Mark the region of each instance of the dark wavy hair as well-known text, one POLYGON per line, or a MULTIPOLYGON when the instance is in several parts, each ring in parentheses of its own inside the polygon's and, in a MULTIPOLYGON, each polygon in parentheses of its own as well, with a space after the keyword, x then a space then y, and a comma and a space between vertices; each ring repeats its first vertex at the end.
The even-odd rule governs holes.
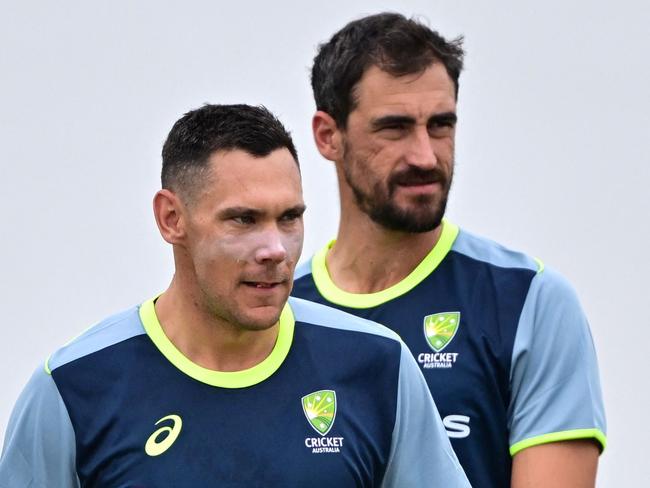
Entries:
POLYGON ((356 107, 354 88, 364 73, 370 66, 376 66, 394 76, 400 76, 422 72, 434 62, 442 63, 454 84, 456 96, 458 95, 459 77, 463 67, 464 51, 462 47, 463 38, 459 37, 449 41, 422 23, 395 13, 382 13, 361 18, 349 23, 332 36, 330 40, 320 45, 312 69, 311 82, 317 109, 326 112, 333 117, 339 127, 345 128, 349 113, 356 107))

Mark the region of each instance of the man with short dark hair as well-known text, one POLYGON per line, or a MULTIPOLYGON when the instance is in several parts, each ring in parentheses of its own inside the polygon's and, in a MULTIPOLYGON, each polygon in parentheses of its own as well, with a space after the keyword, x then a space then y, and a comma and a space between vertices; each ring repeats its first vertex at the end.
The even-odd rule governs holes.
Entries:
POLYGON ((389 326, 403 338, 417 359, 440 410, 452 444, 473 487, 593 487, 599 452, 605 446, 605 421, 594 349, 587 322, 572 289, 561 276, 533 259, 466 232, 443 218, 453 174, 457 95, 464 54, 460 38, 450 42, 421 23, 396 14, 378 14, 349 23, 319 48, 312 71, 312 84, 317 110, 312 124, 315 141, 322 156, 335 163, 340 190, 341 218, 337 237, 297 271, 293 295, 327 304, 389 326))
POLYGON ((162 237, 174 247, 175 274, 168 289, 159 296, 96 325, 51 356, 33 376, 13 411, 0 463, 0 487, 198 487, 204 486, 325 487, 356 486, 372 487, 469 486, 450 445, 425 382, 407 348, 394 333, 378 325, 328 307, 289 297, 294 269, 302 248, 304 206, 296 151, 287 130, 265 108, 242 105, 208 105, 186 114, 174 125, 163 147, 162 189, 154 196, 154 214, 162 237), (425 461, 412 464, 421 455, 425 461))

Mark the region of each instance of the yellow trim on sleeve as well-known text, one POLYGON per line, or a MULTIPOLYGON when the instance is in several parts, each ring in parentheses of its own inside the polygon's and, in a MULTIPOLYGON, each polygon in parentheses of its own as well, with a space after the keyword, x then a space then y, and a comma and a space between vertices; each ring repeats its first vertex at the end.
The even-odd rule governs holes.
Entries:
POLYGON ((390 287, 377 292, 365 294, 347 292, 337 287, 331 278, 327 269, 326 258, 328 252, 335 242, 334 240, 313 256, 311 265, 312 275, 316 286, 321 295, 330 302, 340 305, 358 309, 374 307, 398 297, 406 293, 415 287, 434 271, 450 250, 458 234, 460 228, 443 218, 443 227, 439 240, 430 252, 410 274, 401 281, 390 287))
POLYGON ((48 356, 44 364, 44 369, 46 373, 47 374, 51 376, 52 374, 52 372, 49 366, 49 363, 51 356, 52 355, 48 356))
MULTIPOLYGON (((95 326, 96 325, 91 325, 85 329, 80 333, 79 333, 71 339, 65 343, 62 347, 63 348, 71 344, 83 336, 87 332, 95 326)), ((45 371, 48 375, 52 375, 51 367, 50 369, 49 363, 52 356, 52 354, 50 354, 45 361, 44 366, 45 371)))
POLYGON ((543 444, 570 440, 585 439, 593 438, 599 442, 601 446, 601 452, 605 450, 607 442, 605 434, 599 429, 591 428, 593 429, 577 429, 551 433, 534 437, 520 441, 510 446, 510 454, 513 456, 522 450, 530 447, 543 444))
POLYGON ((194 363, 180 352, 165 334, 159 322, 155 312, 154 299, 143 302, 139 310, 139 315, 147 334, 164 356, 176 367, 187 375, 199 381, 213 386, 225 388, 243 388, 257 384, 265 380, 278 370, 288 354, 292 343, 295 323, 293 313, 288 303, 284 307, 280 316, 278 336, 274 348, 268 357, 258 364, 246 370, 231 372, 223 372, 207 369, 194 363))

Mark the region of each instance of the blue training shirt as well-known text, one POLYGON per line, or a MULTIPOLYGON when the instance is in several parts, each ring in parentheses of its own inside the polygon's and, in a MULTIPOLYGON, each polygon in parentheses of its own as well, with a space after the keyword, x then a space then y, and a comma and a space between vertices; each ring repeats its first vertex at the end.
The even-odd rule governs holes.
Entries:
POLYGON ((326 267, 326 255, 333 241, 297 270, 292 295, 326 304, 386 325, 398 333, 411 350, 423 373, 438 407, 454 449, 472 485, 482 487, 510 487, 511 457, 527 447, 554 441, 592 438, 605 447, 605 420, 595 352, 587 321, 571 286, 559 275, 532 258, 509 250, 493 242, 462 231, 445 220, 440 239, 432 250, 408 277, 390 288, 371 294, 353 294, 340 289, 332 282, 326 267))
POLYGON ((36 371, 16 404, 10 420, 0 464, 0 488, 85 487, 299 487, 380 486, 389 487, 470 486, 449 443, 426 384, 407 348, 391 330, 330 308, 291 297, 281 316, 277 342, 271 354, 262 363, 241 372, 218 372, 199 367, 179 352, 165 335, 156 316, 153 300, 101 322, 52 355, 45 367, 36 371))

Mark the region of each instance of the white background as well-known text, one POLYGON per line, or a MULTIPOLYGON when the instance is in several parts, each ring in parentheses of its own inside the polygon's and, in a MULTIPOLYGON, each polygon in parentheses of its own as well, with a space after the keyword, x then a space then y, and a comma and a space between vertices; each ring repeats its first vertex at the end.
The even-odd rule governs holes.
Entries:
POLYGON ((314 110, 307 74, 317 45, 354 17, 387 9, 419 15, 446 36, 465 35, 468 55, 461 81, 456 177, 448 216, 463 227, 539 257, 568 276, 577 289, 590 319, 599 357, 609 425, 609 448, 600 460, 599 487, 649 486, 647 454, 648 369, 649 235, 650 43, 648 2, 539 1, 531 2, 408 1, 253 2, 110 1, 3 2, 0 18, 0 286, 0 436, 15 399, 34 368, 57 347, 97 320, 137 303, 166 288, 172 273, 171 251, 160 239, 151 214, 151 197, 159 186, 160 148, 173 122, 183 113, 204 103, 265 103, 292 130, 301 158, 307 205, 305 258, 335 233, 339 208, 332 165, 317 156, 310 133, 310 116, 314 110))

